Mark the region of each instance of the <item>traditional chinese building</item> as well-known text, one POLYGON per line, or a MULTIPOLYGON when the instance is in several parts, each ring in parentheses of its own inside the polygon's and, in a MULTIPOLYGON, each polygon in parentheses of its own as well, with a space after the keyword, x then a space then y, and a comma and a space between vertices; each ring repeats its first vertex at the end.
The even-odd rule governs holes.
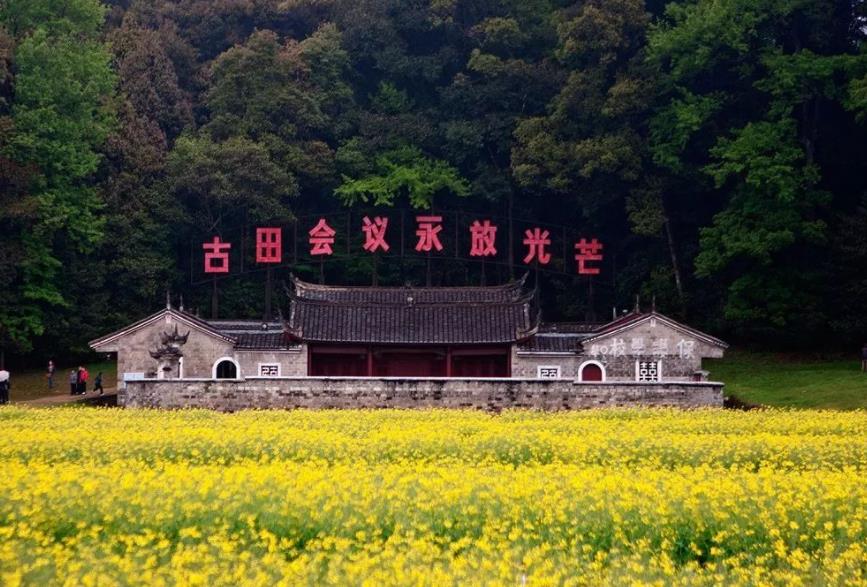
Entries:
MULTIPOLYGON (((142 380, 188 382, 184 387, 188 400, 201 381, 265 382, 290 382, 294 389, 321 389, 320 381, 353 380, 356 388, 371 386, 370 382, 409 379, 469 381, 564 381, 578 385, 625 384, 631 393, 642 391, 647 385, 700 383, 706 379, 702 358, 721 357, 727 344, 656 312, 633 311, 605 324, 542 322, 531 292, 522 280, 489 287, 353 287, 318 285, 293 279, 285 320, 267 323, 247 320, 205 320, 169 306, 150 316, 90 343, 96 352, 117 353, 120 388, 142 380)), ((486 393, 497 393, 493 382, 486 393)))

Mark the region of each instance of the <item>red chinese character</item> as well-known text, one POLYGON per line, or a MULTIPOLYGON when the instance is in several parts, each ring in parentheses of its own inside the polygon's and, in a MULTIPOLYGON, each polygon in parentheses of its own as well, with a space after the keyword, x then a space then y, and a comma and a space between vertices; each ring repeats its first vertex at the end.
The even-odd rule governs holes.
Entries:
POLYGON ((215 236, 212 242, 206 242, 201 245, 205 252, 204 259, 204 273, 229 273, 229 255, 228 250, 231 249, 231 243, 222 243, 219 236, 215 236))
POLYGON ((311 246, 310 255, 332 255, 333 251, 331 245, 333 245, 335 240, 334 235, 337 233, 327 223, 325 219, 321 218, 313 229, 309 230, 309 243, 311 246))
POLYGON ((433 248, 438 251, 442 251, 443 247, 439 239, 438 234, 442 231, 442 227, 439 223, 443 220, 441 216, 418 216, 416 219, 418 224, 418 228, 415 234, 420 238, 414 249, 419 252, 430 252, 433 248))
POLYGON ((522 243, 528 246, 528 251, 523 260, 524 264, 528 264, 535 259, 542 265, 547 265, 551 259, 551 255, 544 249, 551 244, 550 234, 548 230, 542 230, 541 228, 525 229, 525 238, 522 243))
POLYGON ((376 217, 372 221, 366 215, 363 219, 363 224, 362 229, 365 234, 365 242, 363 246, 364 250, 372 253, 381 248, 382 250, 387 252, 390 247, 385 240, 385 234, 388 224, 388 218, 376 217))
POLYGON ((497 230, 496 226, 491 224, 489 220, 485 220, 481 223, 477 220, 472 223, 469 230, 471 234, 471 245, 470 256, 489 256, 496 255, 495 240, 497 230))
POLYGON ((603 245, 595 238, 588 242, 583 236, 578 243, 575 243, 575 250, 579 252, 575 255, 575 259, 578 263, 577 268, 578 274, 589 275, 598 275, 601 270, 597 267, 588 267, 584 264, 589 261, 602 261, 603 255, 598 253, 603 249, 603 245))
POLYGON ((256 263, 280 263, 282 259, 282 228, 256 228, 256 263))

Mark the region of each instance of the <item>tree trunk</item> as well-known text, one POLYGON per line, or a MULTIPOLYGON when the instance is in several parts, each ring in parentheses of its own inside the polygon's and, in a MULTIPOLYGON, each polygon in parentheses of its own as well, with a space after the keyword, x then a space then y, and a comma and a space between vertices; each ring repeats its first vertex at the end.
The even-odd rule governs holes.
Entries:
POLYGON ((682 317, 686 318, 686 304, 684 291, 681 272, 678 259, 676 245, 664 197, 661 196, 665 233, 674 275, 676 288, 682 317))

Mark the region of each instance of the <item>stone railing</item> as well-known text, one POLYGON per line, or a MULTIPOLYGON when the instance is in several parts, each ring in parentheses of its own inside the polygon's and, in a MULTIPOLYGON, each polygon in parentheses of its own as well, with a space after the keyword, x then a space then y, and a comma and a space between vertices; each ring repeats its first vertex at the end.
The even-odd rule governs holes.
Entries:
POLYGON ((550 380, 528 379, 379 378, 331 377, 298 377, 294 378, 251 378, 244 380, 185 379, 163 380, 146 379, 127 382, 126 389, 119 392, 118 405, 139 408, 206 408, 224 411, 272 408, 472 408, 496 411, 512 408, 555 410, 618 406, 673 406, 687 408, 723 405, 723 384, 716 382, 663 382, 659 383, 607 382, 582 383, 564 379, 550 380))

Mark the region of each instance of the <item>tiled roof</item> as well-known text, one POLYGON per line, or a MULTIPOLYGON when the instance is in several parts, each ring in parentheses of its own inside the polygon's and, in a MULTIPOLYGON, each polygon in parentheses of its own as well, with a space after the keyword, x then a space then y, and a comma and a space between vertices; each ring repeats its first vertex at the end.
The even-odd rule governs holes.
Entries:
POLYGON ((582 350, 581 341, 589 337, 589 334, 546 334, 540 332, 524 342, 520 343, 518 350, 522 352, 536 352, 540 353, 563 352, 578 352, 582 350))
POLYGON ((240 333, 235 336, 236 340, 235 349, 262 350, 273 350, 286 349, 297 345, 291 345, 287 343, 285 335, 281 332, 264 332, 260 333, 240 333))
POLYGON ((539 334, 586 334, 596 332, 604 326, 604 323, 588 322, 557 322, 555 323, 541 323, 539 329, 539 334))
POLYGON ((283 331, 283 326, 281 322, 266 322, 251 320, 210 320, 207 324, 224 335, 235 340, 235 349, 256 350, 281 350, 296 346, 288 342, 283 331))
POLYGON ((484 287, 371 287, 335 286, 318 285, 293 279, 295 298, 304 300, 356 305, 377 304, 447 304, 452 305, 458 303, 511 303, 526 297, 523 287, 524 279, 509 282, 501 285, 484 287))
POLYGON ((532 336, 536 326, 530 293, 523 291, 523 280, 492 287, 456 287, 434 288, 408 287, 339 287, 315 285, 295 280, 287 331, 300 340, 314 342, 342 342, 388 344, 490 344, 511 343, 532 336))

